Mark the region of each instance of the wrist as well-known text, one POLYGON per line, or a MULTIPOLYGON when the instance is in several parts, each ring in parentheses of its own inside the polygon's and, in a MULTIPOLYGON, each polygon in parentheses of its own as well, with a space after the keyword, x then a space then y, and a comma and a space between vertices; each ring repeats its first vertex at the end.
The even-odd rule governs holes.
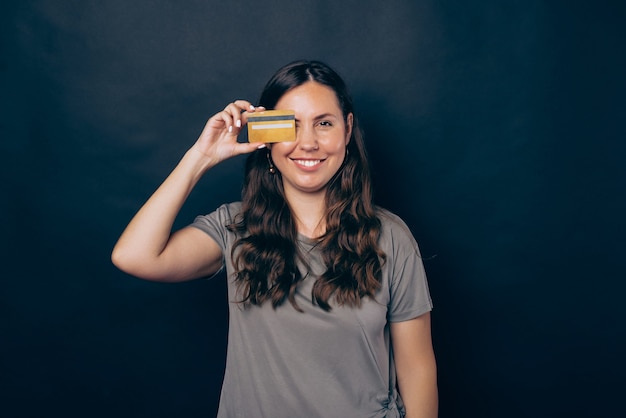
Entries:
POLYGON ((201 175, 202 174, 219 163, 221 161, 214 155, 208 154, 195 145, 186 151, 184 158, 192 165, 197 169, 201 171, 201 175))
POLYGON ((216 165, 218 161, 203 153, 194 146, 185 153, 178 165, 180 169, 187 173, 192 178, 194 183, 198 181, 209 169, 216 165))

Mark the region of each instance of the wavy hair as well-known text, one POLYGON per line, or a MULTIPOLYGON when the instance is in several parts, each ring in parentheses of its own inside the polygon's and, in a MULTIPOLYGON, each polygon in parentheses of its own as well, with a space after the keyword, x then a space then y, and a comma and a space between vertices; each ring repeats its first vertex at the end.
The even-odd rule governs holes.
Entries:
MULTIPOLYGON (((316 244, 321 251, 326 270, 314 283, 311 296, 313 302, 326 311, 331 311, 331 299, 338 305, 358 307, 363 297, 373 297, 381 285, 382 265, 386 256, 378 246, 381 224, 373 204, 371 179, 363 138, 354 115, 353 128, 343 164, 327 185, 325 199, 326 209, 325 222, 326 230, 316 244)), ((268 300, 275 309, 287 300, 300 311, 295 299, 296 287, 304 278, 298 267, 298 260, 308 268, 306 260, 298 250, 296 224, 284 194, 282 178, 279 172, 273 174, 268 171, 268 150, 262 149, 252 153, 247 157, 242 195, 242 213, 228 228, 239 235, 231 254, 236 270, 236 282, 244 304, 261 305, 268 300)), ((353 109, 353 102, 341 77, 327 65, 318 61, 297 61, 283 67, 267 82, 258 104, 271 110, 286 92, 309 81, 313 81, 329 87, 335 92, 345 121, 353 109)))

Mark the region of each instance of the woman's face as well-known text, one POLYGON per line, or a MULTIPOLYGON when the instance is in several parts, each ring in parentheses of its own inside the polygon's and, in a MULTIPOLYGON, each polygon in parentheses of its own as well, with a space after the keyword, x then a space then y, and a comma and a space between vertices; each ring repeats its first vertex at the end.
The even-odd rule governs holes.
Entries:
POLYGON ((271 154, 274 165, 281 172, 285 191, 287 197, 300 193, 317 193, 324 192, 328 183, 342 165, 351 134, 353 118, 352 114, 347 115, 346 122, 335 93, 331 88, 313 81, 309 81, 285 93, 274 107, 279 110, 295 110, 296 126, 296 142, 273 143, 271 147, 271 154))

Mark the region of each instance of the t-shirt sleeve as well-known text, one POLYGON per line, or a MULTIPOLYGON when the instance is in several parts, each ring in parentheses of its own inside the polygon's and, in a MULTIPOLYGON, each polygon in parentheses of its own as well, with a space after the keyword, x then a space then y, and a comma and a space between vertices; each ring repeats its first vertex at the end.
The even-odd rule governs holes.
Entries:
POLYGON ((219 245, 224 255, 229 248, 233 239, 233 233, 228 230, 226 226, 233 223, 240 210, 241 205, 238 201, 234 203, 226 204, 219 207, 213 212, 207 215, 197 216, 190 226, 200 229, 206 233, 219 245))
POLYGON ((398 322, 413 319, 433 309, 425 271, 418 245, 406 224, 395 215, 391 215, 389 229, 385 232, 386 238, 390 241, 391 251, 387 252, 387 258, 386 263, 390 263, 389 268, 390 276, 390 300, 388 310, 388 319, 392 322, 398 322))

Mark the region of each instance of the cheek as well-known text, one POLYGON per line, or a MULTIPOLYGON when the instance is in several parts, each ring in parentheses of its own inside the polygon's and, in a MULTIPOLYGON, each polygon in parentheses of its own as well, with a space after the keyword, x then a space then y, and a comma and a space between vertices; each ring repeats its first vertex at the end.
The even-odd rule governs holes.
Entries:
POLYGON ((278 143, 273 143, 271 146, 270 151, 272 158, 286 155, 290 154, 294 150, 296 146, 296 142, 282 142, 278 143))
POLYGON ((326 136, 328 137, 321 137, 319 140, 320 145, 324 147, 328 152, 338 153, 345 149, 347 144, 346 138, 343 133, 337 133, 337 134, 326 136))

